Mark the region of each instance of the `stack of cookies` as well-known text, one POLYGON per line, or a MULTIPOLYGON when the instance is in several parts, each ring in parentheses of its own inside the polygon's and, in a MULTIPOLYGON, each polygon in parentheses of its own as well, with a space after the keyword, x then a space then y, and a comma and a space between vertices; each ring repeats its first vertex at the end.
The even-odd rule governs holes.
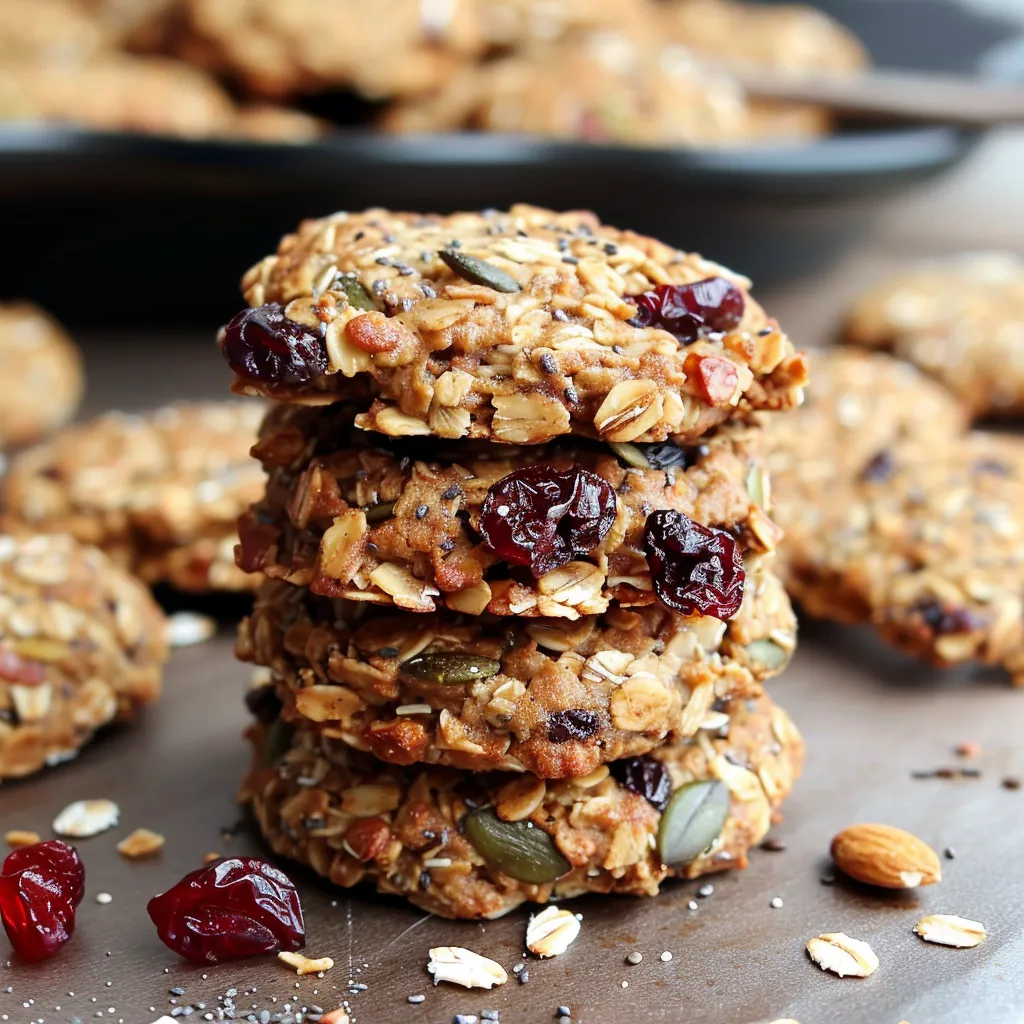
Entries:
POLYGON ((253 452, 267 472, 266 494, 240 522, 239 567, 265 575, 253 613, 241 626, 238 654, 265 669, 251 695, 255 763, 245 788, 269 845, 346 887, 366 880, 445 917, 493 918, 517 905, 592 891, 654 894, 662 879, 742 866, 792 785, 803 755, 799 733, 761 687, 787 664, 796 643, 794 614, 770 563, 780 534, 769 516, 770 488, 754 413, 798 405, 807 376, 803 357, 749 295, 749 282, 713 263, 578 213, 524 207, 441 217, 373 210, 306 222, 243 278, 247 308, 221 332, 220 347, 237 377, 235 390, 275 400, 253 452))

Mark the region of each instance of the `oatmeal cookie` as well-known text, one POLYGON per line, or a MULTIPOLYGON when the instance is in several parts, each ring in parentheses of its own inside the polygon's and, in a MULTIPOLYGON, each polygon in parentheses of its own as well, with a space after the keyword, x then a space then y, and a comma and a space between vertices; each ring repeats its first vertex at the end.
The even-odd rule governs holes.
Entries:
POLYGON ((13 531, 69 533, 82 542, 96 545, 150 583, 164 582, 188 591, 251 589, 257 581, 235 567, 236 517, 263 493, 263 473, 249 455, 264 409, 261 403, 239 402, 182 404, 139 415, 109 413, 87 423, 70 427, 48 442, 18 455, 2 485, 6 528, 13 531))
POLYGON ((0 401, 0 449, 34 441, 64 425, 76 412, 84 387, 84 373, 81 354, 76 345, 52 318, 27 302, 0 303, 0 380, 4 389, 0 401))
POLYGON ((647 752, 671 735, 678 739, 693 735, 705 720, 718 720, 721 701, 759 695, 761 682, 783 669, 796 645, 795 619, 784 589, 762 560, 753 561, 741 610, 726 623, 710 616, 685 617, 658 607, 619 609, 575 621, 464 616, 448 612, 416 617, 314 598, 301 588, 274 582, 264 584, 252 615, 240 626, 237 655, 273 670, 288 721, 316 722, 326 734, 391 763, 406 764, 422 761, 473 770, 525 770, 548 779, 588 774, 604 762, 647 752))
MULTIPOLYGON (((612 600, 622 605, 649 605, 658 598, 678 609, 666 571, 649 566, 659 515, 695 524, 694 534, 729 548, 722 557, 773 551, 779 532, 766 513, 771 493, 757 428, 729 424, 687 450, 670 444, 611 446, 571 439, 544 446, 514 447, 483 442, 385 438, 351 428, 351 413, 339 404, 331 409, 280 406, 268 416, 253 452, 269 472, 266 498, 239 521, 238 566, 310 588, 314 593, 429 613, 440 605, 469 614, 572 617, 603 612, 612 600)), ((700 561, 696 546, 688 554, 700 561)))
POLYGON ((1024 410, 1024 261, 1010 253, 972 253, 922 265, 903 274, 897 274, 865 292, 851 308, 846 323, 846 340, 851 344, 890 350, 940 380, 969 406, 974 416, 1019 416, 1024 410))
POLYGON ((719 423, 749 409, 784 409, 799 404, 807 375, 803 357, 749 295, 749 282, 722 267, 640 235, 603 226, 594 215, 516 206, 510 210, 435 216, 373 210, 307 221, 243 277, 243 291, 250 306, 220 332, 221 349, 237 376, 236 390, 307 404, 327 404, 342 396, 360 406, 357 426, 391 435, 488 438, 510 444, 538 444, 569 432, 616 442, 691 441, 719 423))
POLYGON ((659 24, 656 15, 656 5, 648 0, 477 0, 485 39, 490 47, 500 50, 547 43, 594 29, 611 29, 624 30, 632 37, 656 34, 659 24))
POLYGON ((41 535, 20 539, 0 534, 0 779, 26 775, 74 756, 98 728, 116 719, 129 719, 138 706, 152 701, 159 695, 162 665, 167 655, 164 617, 143 585, 114 566, 98 549, 82 546, 67 536, 41 535))
POLYGON ((72 0, 1 0, 0 5, 0 69, 18 65, 75 69, 106 49, 109 42, 100 26, 72 0))
POLYGON ((307 865, 338 886, 372 883, 381 892, 406 896, 414 905, 448 918, 496 918, 526 901, 542 903, 594 892, 653 896, 668 877, 694 878, 715 871, 746 866, 748 850, 761 840, 799 773, 803 755, 802 739, 786 714, 764 697, 735 704, 726 719, 688 739, 658 748, 649 755, 601 766, 585 777, 557 782, 498 773, 470 775, 438 767, 404 769, 386 765, 312 730, 297 730, 290 739, 280 722, 249 731, 256 758, 243 790, 273 851, 307 865))

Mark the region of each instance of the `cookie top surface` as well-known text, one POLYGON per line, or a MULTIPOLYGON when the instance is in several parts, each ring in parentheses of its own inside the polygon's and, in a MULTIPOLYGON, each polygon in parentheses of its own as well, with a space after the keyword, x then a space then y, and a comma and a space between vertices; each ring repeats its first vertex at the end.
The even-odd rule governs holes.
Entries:
POLYGON ((5 0, 0 5, 0 68, 15 65, 75 68, 105 49, 109 43, 100 27, 74 0, 5 0))
POLYGON ((972 253, 921 265, 907 272, 891 276, 865 292, 850 309, 846 323, 846 340, 853 345, 890 349, 938 379, 968 403, 974 415, 1018 415, 1024 407, 1024 260, 1007 252, 972 253))
POLYGON ((74 415, 84 387, 84 374, 81 355, 76 345, 53 319, 28 302, 0 303, 0 380, 3 390, 0 399, 0 447, 30 442, 62 425, 74 415))
POLYGON ((221 332, 220 344, 242 391, 319 405, 342 397, 361 404, 357 425, 385 433, 489 438, 514 444, 536 444, 569 432, 616 441, 691 440, 741 410, 798 405, 807 374, 803 358, 749 294, 749 281, 715 264, 641 235, 604 226, 589 212, 560 213, 519 205, 510 210, 440 216, 369 211, 306 222, 244 276, 243 291, 250 306, 221 332))
POLYGON ((110 413, 63 431, 48 442, 23 453, 14 460, 2 486, 8 518, 32 530, 67 531, 102 546, 118 540, 132 540, 130 533, 135 530, 151 541, 172 544, 234 528, 234 520, 262 491, 263 475, 258 464, 248 457, 265 409, 260 402, 212 402, 170 406, 145 414, 110 413))

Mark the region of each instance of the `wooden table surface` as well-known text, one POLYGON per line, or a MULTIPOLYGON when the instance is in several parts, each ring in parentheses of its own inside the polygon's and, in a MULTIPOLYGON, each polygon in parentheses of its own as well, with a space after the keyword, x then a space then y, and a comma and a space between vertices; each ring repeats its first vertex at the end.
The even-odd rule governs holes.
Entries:
MULTIPOLYGON (((1024 772, 1024 696, 995 675, 933 672, 882 648, 867 631, 806 624, 795 663, 771 689, 799 723, 810 748, 806 770, 774 834, 787 844, 783 852, 755 851, 748 871, 712 878, 714 892, 689 909, 700 883, 669 885, 658 900, 580 899, 572 905, 584 915, 581 936, 565 956, 529 964, 529 981, 486 993, 432 985, 425 968, 430 945, 463 944, 510 967, 521 959, 526 910, 491 923, 450 923, 365 892, 346 896, 297 871, 306 913, 309 955, 331 955, 337 966, 322 979, 297 979, 271 958, 196 970, 161 946, 144 910, 147 899, 199 865, 204 854, 260 850, 259 841, 242 831, 230 839, 221 833, 240 818, 232 796, 247 759, 239 738, 245 719, 240 700, 249 672, 231 658, 230 624, 214 641, 174 653, 163 699, 133 726, 105 734, 74 763, 0 790, 0 831, 23 827, 47 834, 54 815, 73 798, 108 797, 120 803, 123 823, 114 831, 79 843, 89 876, 75 937, 59 956, 39 966, 0 962, 0 1022, 100 1021, 148 1024, 179 1005, 196 1007, 187 1020, 217 1019, 217 999, 233 987, 238 1010, 283 1014, 313 1004, 330 1010, 347 998, 354 1024, 449 1024, 454 1014, 498 1010, 504 1024, 552 1021, 563 1004, 580 1024, 639 1022, 750 1024, 791 1017, 805 1024, 995 1024, 1024 1020, 1024 792, 1001 787, 1003 776, 1024 772), (907 895, 882 895, 847 883, 823 884, 829 839, 837 829, 860 820, 891 821, 915 832, 939 850, 952 849, 941 884, 907 895), (802 951, 809 936, 839 930, 871 942, 882 964, 872 979, 843 981, 816 968, 802 951), (955 950, 924 944, 910 930, 928 912, 954 913, 985 922, 990 938, 976 950, 955 950), (980 779, 913 780, 910 773, 953 763, 953 746, 967 739, 981 744, 980 779), (151 862, 127 863, 113 849, 118 839, 140 825, 167 834, 166 850, 151 862), (624 960, 633 949, 644 955, 636 967, 624 960)), ((811 345, 827 337, 840 304, 866 281, 914 255, 984 246, 1024 247, 1024 193, 1018 183, 1024 136, 1005 136, 986 145, 955 176, 894 202, 868 243, 826 272, 762 298, 799 342, 811 345)), ((167 336, 88 340, 90 387, 87 412, 223 394, 227 376, 207 339, 167 336)))

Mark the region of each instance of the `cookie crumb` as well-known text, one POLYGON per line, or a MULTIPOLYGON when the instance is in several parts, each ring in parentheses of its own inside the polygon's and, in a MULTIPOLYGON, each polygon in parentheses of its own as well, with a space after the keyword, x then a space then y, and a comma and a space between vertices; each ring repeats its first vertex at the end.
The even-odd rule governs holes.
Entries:
POLYGON ((958 744, 955 748, 955 755, 966 758, 972 758, 980 756, 982 749, 979 744, 971 741, 966 741, 958 744))
POLYGON ((1010 790, 1019 790, 1022 786, 1022 779, 1018 776, 1010 775, 1003 778, 1001 783, 1004 788, 1010 790))
POLYGON ((10 830, 5 835, 5 842, 10 847, 16 849, 37 844, 41 841, 40 835, 34 831, 26 830, 10 830))
POLYGON ((151 856, 160 851, 165 843, 165 836, 145 828, 138 828, 118 843, 116 848, 121 855, 128 859, 136 859, 151 856))
POLYGON ((278 952, 278 960, 295 969, 295 973, 300 976, 312 974, 317 974, 331 970, 334 966, 334 961, 331 957, 309 958, 302 954, 288 951, 278 952))

